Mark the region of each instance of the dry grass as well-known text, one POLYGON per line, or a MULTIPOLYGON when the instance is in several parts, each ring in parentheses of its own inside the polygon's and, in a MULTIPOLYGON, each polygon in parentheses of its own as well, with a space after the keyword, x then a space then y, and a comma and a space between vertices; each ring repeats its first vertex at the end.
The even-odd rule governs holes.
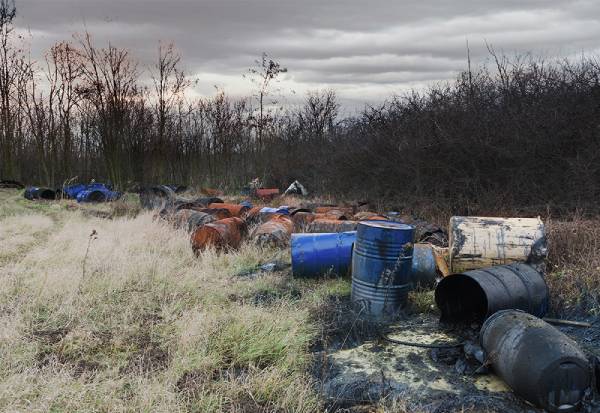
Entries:
POLYGON ((568 220, 561 221, 550 220, 546 221, 549 240, 549 252, 547 281, 550 289, 553 311, 559 316, 584 316, 589 315, 598 316, 600 312, 600 219, 586 219, 576 215, 568 220))
MULTIPOLYGON (((246 243, 238 252, 221 255, 209 250, 196 259, 191 250, 187 234, 153 220, 150 212, 140 212, 132 198, 111 205, 75 207, 71 200, 52 203, 24 201, 16 191, 0 191, 0 349, 0 410, 37 412, 56 411, 169 411, 218 412, 222 411, 311 412, 324 409, 310 373, 312 348, 330 337, 346 337, 361 326, 348 325, 349 280, 293 280, 287 272, 248 276, 259 264, 273 260, 289 261, 287 251, 265 250, 246 243), (91 231, 97 230, 97 239, 90 240, 91 231)), ((578 218, 567 222, 547 221, 551 247, 548 276, 555 312, 598 311, 600 260, 600 221, 588 221, 578 218)), ((368 407, 363 411, 411 411, 400 399, 368 407)), ((414 310, 427 311, 432 303, 430 291, 410 295, 414 310)), ((298 198, 282 198, 280 204, 300 205, 298 198)))
POLYGON ((11 253, 0 268, 0 322, 1 326, 0 355, 0 411, 170 411, 292 411, 307 412, 319 410, 319 402, 308 373, 309 348, 316 330, 309 320, 307 304, 319 299, 319 287, 294 281, 287 275, 273 274, 252 278, 237 275, 269 259, 282 259, 282 253, 246 245, 237 253, 218 255, 212 250, 195 259, 190 247, 187 234, 153 221, 150 212, 132 218, 100 219, 61 208, 52 219, 42 214, 10 215, 0 222, 2 245, 10 244, 10 251, 22 251, 19 255, 11 253), (92 229, 99 234, 91 243, 83 274, 84 259, 92 229), (54 228, 43 240, 34 234, 54 228))

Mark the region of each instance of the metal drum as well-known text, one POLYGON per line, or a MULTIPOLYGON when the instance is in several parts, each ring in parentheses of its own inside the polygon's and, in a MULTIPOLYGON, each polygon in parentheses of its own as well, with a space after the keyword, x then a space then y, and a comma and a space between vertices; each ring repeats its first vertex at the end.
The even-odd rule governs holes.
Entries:
POLYGON ((420 244, 414 244, 411 277, 411 283, 413 287, 430 287, 434 285, 438 276, 436 258, 432 246, 429 244, 420 244))
POLYGON ((521 311, 513 310, 504 310, 496 313, 485 321, 480 333, 480 342, 495 373, 499 376, 513 389, 516 394, 530 402, 550 412, 569 412, 578 411, 591 381, 591 367, 585 355, 579 348, 575 342, 555 328, 542 320, 521 311))
POLYGON ((543 317, 548 309, 549 302, 548 289, 542 274, 532 266, 520 263, 515 263, 506 265, 492 267, 485 269, 467 271, 463 273, 450 275, 442 279, 435 290, 435 301, 442 314, 442 321, 461 322, 482 321, 496 312, 505 309, 519 309, 539 317, 543 317))
POLYGON ((381 318, 395 314, 406 302, 408 292, 410 288, 410 281, 413 252, 414 226, 390 221, 365 221, 359 223, 352 258, 352 301, 366 315, 375 318, 381 318))
POLYGON ((352 250, 356 237, 356 230, 351 232, 331 233, 299 234, 292 234, 291 241, 292 271, 294 277, 314 277, 324 275, 330 271, 334 274, 343 276, 349 274, 352 257, 352 250))

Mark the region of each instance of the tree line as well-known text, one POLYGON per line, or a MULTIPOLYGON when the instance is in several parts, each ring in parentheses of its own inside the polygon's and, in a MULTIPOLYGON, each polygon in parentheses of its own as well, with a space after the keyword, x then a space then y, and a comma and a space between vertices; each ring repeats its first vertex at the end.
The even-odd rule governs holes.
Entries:
POLYGON ((219 89, 213 97, 190 99, 186 93, 194 82, 182 69, 181 56, 172 44, 160 44, 152 68, 142 68, 129 50, 112 45, 98 46, 89 32, 51 46, 42 61, 32 62, 24 40, 13 24, 16 11, 11 0, 0 0, 0 178, 57 187, 76 176, 79 181, 106 180, 123 190, 138 184, 169 183, 237 189, 256 176, 269 186, 284 187, 296 178, 312 191, 358 197, 440 201, 458 207, 470 204, 551 205, 569 209, 593 207, 600 194, 600 65, 595 57, 548 62, 528 55, 509 59, 490 50, 490 65, 465 70, 453 81, 388 99, 379 105, 366 107, 360 115, 340 117, 340 105, 333 89, 310 92, 299 107, 284 107, 277 100, 277 79, 287 70, 264 53, 246 75, 255 85, 255 94, 246 98, 232 98, 219 89))

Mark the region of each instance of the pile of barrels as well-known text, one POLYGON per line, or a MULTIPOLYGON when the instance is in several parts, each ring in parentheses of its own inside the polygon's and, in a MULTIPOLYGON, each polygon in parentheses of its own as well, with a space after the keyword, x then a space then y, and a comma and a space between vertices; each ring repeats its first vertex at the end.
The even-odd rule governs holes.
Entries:
POLYGON ((369 212, 353 213, 351 207, 332 207, 298 208, 279 207, 275 208, 259 206, 254 207, 246 202, 240 204, 226 203, 221 199, 212 197, 187 200, 178 198, 169 192, 167 188, 156 188, 153 192, 142 196, 142 203, 149 208, 160 208, 156 216, 167 221, 177 228, 186 230, 190 235, 192 249, 197 254, 209 248, 213 248, 218 251, 238 250, 244 240, 249 239, 256 244, 265 247, 287 248, 290 244, 292 234, 301 232, 320 233, 339 233, 356 230, 359 219, 385 220, 384 216, 369 212))

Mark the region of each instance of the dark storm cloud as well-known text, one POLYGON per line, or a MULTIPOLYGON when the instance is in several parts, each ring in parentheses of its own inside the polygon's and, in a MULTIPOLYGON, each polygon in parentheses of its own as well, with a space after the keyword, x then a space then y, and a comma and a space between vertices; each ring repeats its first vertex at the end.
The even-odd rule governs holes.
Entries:
POLYGON ((187 71, 196 74, 201 82, 199 93, 212 93, 212 85, 217 84, 234 93, 246 93, 250 85, 240 77, 263 50, 281 61, 290 70, 284 83, 300 93, 312 88, 335 87, 342 98, 356 102, 379 99, 410 87, 421 87, 430 83, 454 78, 466 64, 466 42, 468 38, 473 59, 477 64, 488 57, 486 42, 509 54, 531 52, 551 57, 595 52, 600 46, 600 2, 593 0, 501 0, 493 1, 471 0, 407 0, 308 0, 302 1, 272 0, 17 0, 20 27, 31 29, 33 54, 38 56, 54 42, 70 38, 71 33, 88 29, 100 43, 108 41, 131 49, 143 64, 149 64, 155 56, 158 40, 173 41, 182 52, 187 71))

